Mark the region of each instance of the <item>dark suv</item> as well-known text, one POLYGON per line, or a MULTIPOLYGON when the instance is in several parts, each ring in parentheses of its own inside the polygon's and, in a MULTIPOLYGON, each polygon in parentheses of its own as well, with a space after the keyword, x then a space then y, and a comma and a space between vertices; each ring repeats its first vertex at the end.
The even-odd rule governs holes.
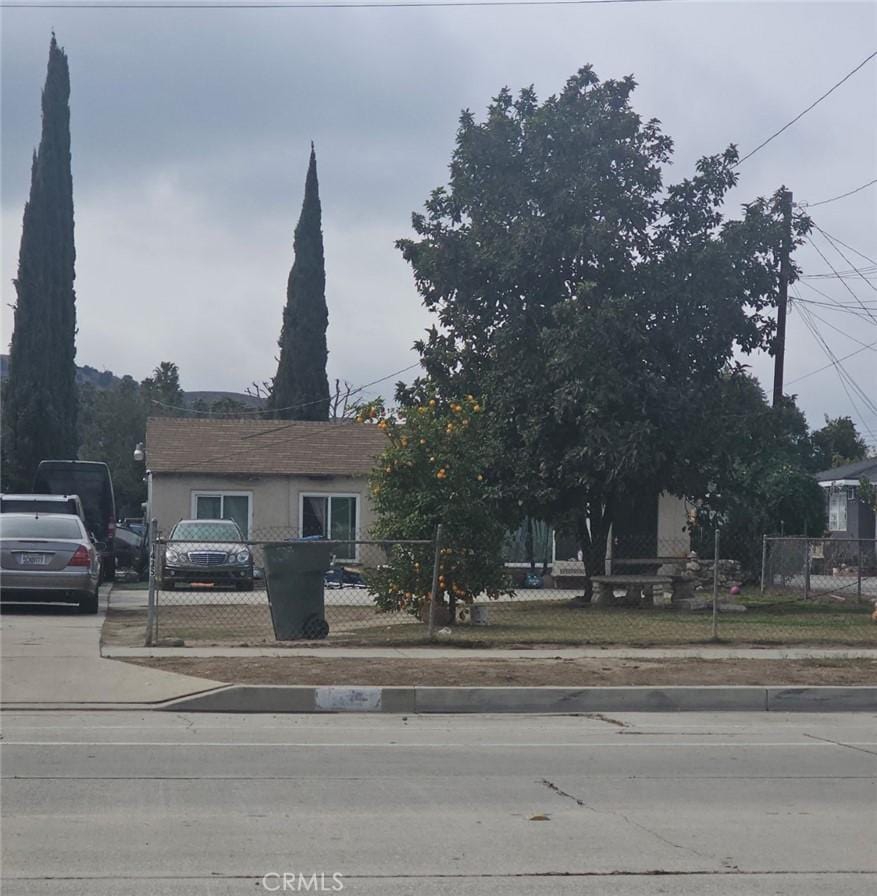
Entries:
POLYGON ((252 553, 236 523, 230 520, 213 519, 181 520, 174 527, 167 542, 163 547, 158 577, 161 590, 173 590, 178 584, 199 585, 228 585, 242 591, 253 590, 254 567, 252 553))

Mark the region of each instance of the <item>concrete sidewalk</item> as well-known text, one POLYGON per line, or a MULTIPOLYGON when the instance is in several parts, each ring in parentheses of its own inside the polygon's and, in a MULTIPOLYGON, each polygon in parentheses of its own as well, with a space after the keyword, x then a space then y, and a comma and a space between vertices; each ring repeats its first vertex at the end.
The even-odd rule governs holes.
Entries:
POLYGON ((150 708, 180 711, 247 712, 318 712, 361 711, 424 713, 517 712, 556 713, 632 710, 766 710, 877 711, 877 688, 873 687, 536 687, 417 687, 297 686, 255 686, 237 685, 158 670, 147 666, 116 662, 110 657, 305 657, 327 659, 503 660, 608 658, 625 659, 758 659, 875 658, 875 650, 792 648, 770 649, 712 647, 636 649, 560 648, 479 650, 442 647, 396 648, 269 647, 265 648, 105 648, 101 654, 100 633, 110 588, 103 588, 99 615, 82 617, 75 608, 40 606, 3 608, 1 631, 2 702, 5 708, 150 708))
POLYGON ((4 706, 11 708, 20 705, 105 705, 158 703, 206 691, 222 685, 217 682, 111 661, 100 656, 100 634, 105 612, 109 585, 101 588, 101 612, 94 616, 80 615, 76 608, 46 605, 4 605, 0 627, 0 697, 4 706))

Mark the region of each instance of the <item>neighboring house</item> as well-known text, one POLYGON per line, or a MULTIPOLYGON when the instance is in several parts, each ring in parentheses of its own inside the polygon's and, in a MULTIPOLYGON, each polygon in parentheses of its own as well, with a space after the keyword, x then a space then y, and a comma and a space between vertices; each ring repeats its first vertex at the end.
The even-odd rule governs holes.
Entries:
POLYGON ((859 499, 858 491, 860 480, 864 478, 877 487, 877 458, 871 458, 817 473, 815 477, 825 492, 828 521, 828 527, 832 538, 875 539, 875 510, 859 499))
POLYGON ((232 518, 249 538, 264 538, 321 535, 343 542, 366 537, 373 520, 367 478, 377 456, 386 446, 387 438, 379 428, 349 421, 325 422, 266 420, 150 418, 147 428, 146 447, 149 517, 158 520, 159 531, 165 534, 182 518, 232 518))

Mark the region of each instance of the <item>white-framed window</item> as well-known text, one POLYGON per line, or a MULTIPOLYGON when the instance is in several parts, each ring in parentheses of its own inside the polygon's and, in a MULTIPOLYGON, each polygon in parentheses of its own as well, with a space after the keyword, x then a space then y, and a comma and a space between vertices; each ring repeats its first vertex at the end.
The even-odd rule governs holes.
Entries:
POLYGON ((845 488, 837 490, 832 490, 829 494, 829 531, 846 531, 847 527, 847 490, 845 488))
POLYGON ((301 537, 320 536, 338 542, 335 553, 336 560, 352 562, 358 560, 358 547, 353 543, 356 539, 359 523, 359 495, 350 493, 318 493, 301 493, 299 497, 299 529, 301 537))
POLYGON ((245 538, 249 538, 252 528, 253 492, 237 491, 192 491, 191 508, 192 517, 196 519, 226 519, 234 521, 239 527, 245 538))

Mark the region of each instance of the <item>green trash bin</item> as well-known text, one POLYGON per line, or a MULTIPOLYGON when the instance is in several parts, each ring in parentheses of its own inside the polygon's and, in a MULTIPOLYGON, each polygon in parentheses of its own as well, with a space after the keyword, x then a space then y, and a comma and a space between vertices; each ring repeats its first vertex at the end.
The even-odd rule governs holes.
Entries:
POLYGON ((332 545, 325 541, 304 539, 285 543, 266 544, 264 548, 266 585, 274 632, 276 640, 323 639, 329 634, 329 626, 325 618, 324 575, 331 565, 332 545))

